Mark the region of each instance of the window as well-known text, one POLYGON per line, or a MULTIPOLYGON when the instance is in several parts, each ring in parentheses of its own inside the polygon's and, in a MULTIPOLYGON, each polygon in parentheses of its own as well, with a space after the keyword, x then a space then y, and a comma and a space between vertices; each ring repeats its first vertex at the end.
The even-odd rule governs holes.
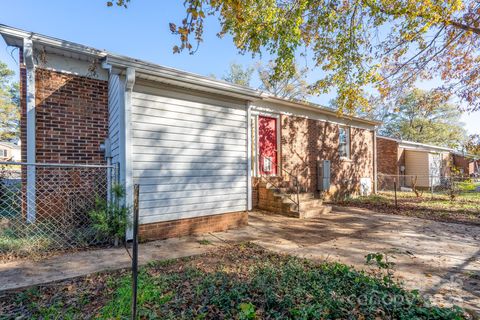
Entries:
POLYGON ((264 161, 263 162, 263 171, 266 173, 271 173, 272 171, 272 161, 271 157, 263 157, 264 161))
POLYGON ((350 132, 349 128, 345 127, 340 127, 339 130, 339 156, 342 158, 350 158, 350 132))
POLYGON ((7 157, 8 155, 8 150, 6 149, 1 150, 1 153, 0 153, 3 157, 7 157))

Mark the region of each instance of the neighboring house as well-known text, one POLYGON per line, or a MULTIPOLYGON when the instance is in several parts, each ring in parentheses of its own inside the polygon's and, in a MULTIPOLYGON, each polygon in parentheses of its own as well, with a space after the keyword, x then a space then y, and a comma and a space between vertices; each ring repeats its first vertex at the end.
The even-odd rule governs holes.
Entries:
MULTIPOLYGON (((247 224, 247 211, 264 200, 272 201, 272 190, 258 182, 260 176, 273 178, 282 183, 289 183, 298 175, 302 193, 308 193, 302 199, 340 194, 368 193, 374 190, 375 172, 375 122, 355 117, 339 117, 336 112, 316 105, 280 99, 264 92, 87 47, 77 44, 0 25, 0 32, 8 45, 20 48, 22 127, 24 161, 87 164, 106 163, 100 145, 109 139, 111 162, 120 166, 120 180, 127 192, 126 205, 133 205, 133 184, 140 184, 140 233, 143 238, 164 238, 192 233, 222 230, 247 224)), ((321 205, 321 201, 311 200, 310 205, 321 205)), ((266 209, 278 211, 273 205, 266 209)), ((35 188, 33 182, 26 187, 35 188)))
POLYGON ((480 160, 478 156, 476 156, 470 161, 469 166, 469 175, 475 177, 480 177, 480 160))
POLYGON ((0 141, 0 161, 14 161, 16 162, 21 161, 21 148, 20 144, 15 143, 8 141, 0 141))
POLYGON ((457 170, 459 175, 466 176, 477 176, 480 172, 479 161, 478 156, 471 155, 464 152, 452 152, 453 162, 453 167, 457 170))
POLYGON ((411 187, 416 181, 416 186, 421 187, 430 187, 439 185, 443 177, 449 176, 451 168, 451 155, 454 151, 454 149, 390 138, 388 137, 377 136, 377 162, 378 160, 377 170, 379 174, 398 176, 398 183, 402 186, 411 187))

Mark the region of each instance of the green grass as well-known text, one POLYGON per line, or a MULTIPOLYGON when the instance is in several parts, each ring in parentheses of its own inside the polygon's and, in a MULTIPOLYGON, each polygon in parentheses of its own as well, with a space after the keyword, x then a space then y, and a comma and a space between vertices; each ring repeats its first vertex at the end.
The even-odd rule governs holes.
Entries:
POLYGON ((27 223, 21 219, 8 219, 4 226, 0 226, 0 260, 4 260, 29 257, 35 258, 39 258, 45 255, 50 255, 56 251, 74 248, 79 248, 86 247, 93 244, 99 244, 106 243, 104 239, 97 236, 95 231, 92 227, 87 225, 81 227, 73 225, 53 223, 49 221, 37 221, 34 223, 27 223))
MULTIPOLYGON (((447 308, 432 306, 416 291, 407 291, 383 273, 368 274, 339 263, 315 263, 308 260, 272 253, 251 244, 244 244, 219 249, 201 256, 158 263, 152 263, 141 269, 139 277, 139 314, 142 319, 363 319, 385 318, 406 319, 463 319, 463 311, 457 307, 447 308)), ((131 292, 130 274, 116 272, 35 288, 33 292, 22 292, 6 297, 4 305, 7 311, 6 315, 15 315, 17 311, 26 317, 35 319, 44 318, 74 318, 127 319, 130 314, 131 292)))
MULTIPOLYGON (((472 180, 469 179, 461 182, 459 182, 457 184, 460 191, 461 192, 471 192, 476 191, 479 186, 480 186, 480 182, 476 182, 472 180)), ((478 192, 479 193, 480 195, 480 192, 478 192)))

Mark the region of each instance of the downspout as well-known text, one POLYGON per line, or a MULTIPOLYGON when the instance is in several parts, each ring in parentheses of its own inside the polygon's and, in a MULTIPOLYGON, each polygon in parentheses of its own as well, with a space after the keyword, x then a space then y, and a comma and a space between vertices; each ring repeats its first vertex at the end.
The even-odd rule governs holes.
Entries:
MULTIPOLYGON (((26 141, 27 155, 26 163, 34 164, 36 161, 36 140, 35 136, 36 126, 35 103, 35 69, 33 53, 33 43, 31 39, 24 39, 23 44, 23 58, 26 68, 26 111, 27 133, 26 141)), ((27 165, 27 191, 26 195, 27 201, 27 214, 26 218, 28 223, 33 223, 36 218, 36 188, 35 184, 36 176, 36 169, 35 165, 27 165)))
MULTIPOLYGON (((125 114, 124 118, 125 138, 125 163, 124 167, 125 173, 125 189, 126 193, 125 200, 125 204, 127 208, 133 208, 133 179, 132 156, 132 141, 131 118, 131 112, 132 94, 136 76, 134 68, 128 67, 126 70, 125 91, 124 96, 124 100, 125 114)), ((126 233, 126 240, 133 240, 133 230, 130 226, 126 233)), ((132 219, 132 216, 129 218, 132 219)))
POLYGON ((246 120, 247 122, 247 211, 252 210, 252 141, 251 118, 251 104, 249 101, 247 104, 246 120))
POLYGON ((377 194, 377 144, 376 133, 376 129, 375 127, 372 131, 373 135, 373 166, 374 180, 373 184, 374 188, 374 194, 377 194))
MULTIPOLYGON (((110 105, 110 99, 108 101, 108 118, 109 122, 108 131, 107 137, 104 142, 101 146, 101 150, 103 150, 105 159, 107 163, 107 199, 109 202, 113 202, 112 188, 112 184, 119 181, 112 181, 112 170, 111 166, 112 162, 112 154, 110 136, 110 114, 111 110, 110 105)), ((110 78, 112 66, 104 61, 102 63, 102 68, 108 71, 109 78, 108 79, 108 93, 109 99, 110 97, 110 78)), ((120 172, 115 172, 116 176, 120 172)))

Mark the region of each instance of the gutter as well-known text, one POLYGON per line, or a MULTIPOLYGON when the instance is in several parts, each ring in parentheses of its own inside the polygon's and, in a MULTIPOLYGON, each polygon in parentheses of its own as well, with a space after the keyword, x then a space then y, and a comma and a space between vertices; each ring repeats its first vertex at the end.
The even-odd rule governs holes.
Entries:
POLYGON ((155 81, 181 86, 185 86, 186 84, 193 89, 198 89, 204 91, 206 87, 210 92, 221 93, 247 100, 256 99, 260 97, 259 91, 254 89, 237 85, 222 81, 212 79, 208 77, 197 75, 171 68, 126 57, 110 54, 105 58, 105 62, 110 65, 124 69, 131 67, 135 68, 137 75, 140 74, 155 77, 155 81))
POLYGON ((381 136, 377 136, 377 138, 382 139, 393 141, 397 142, 399 146, 403 147, 404 148, 414 148, 419 149, 425 151, 445 151, 454 153, 455 149, 438 146, 420 143, 409 141, 387 137, 381 136))
POLYGON ((296 101, 292 101, 267 94, 268 93, 263 93, 262 100, 268 102, 277 103, 293 107, 312 111, 338 118, 342 118, 347 119, 353 121, 364 123, 372 126, 376 126, 381 124, 382 122, 367 119, 353 116, 343 115, 339 115, 339 113, 335 111, 312 103, 296 101))

